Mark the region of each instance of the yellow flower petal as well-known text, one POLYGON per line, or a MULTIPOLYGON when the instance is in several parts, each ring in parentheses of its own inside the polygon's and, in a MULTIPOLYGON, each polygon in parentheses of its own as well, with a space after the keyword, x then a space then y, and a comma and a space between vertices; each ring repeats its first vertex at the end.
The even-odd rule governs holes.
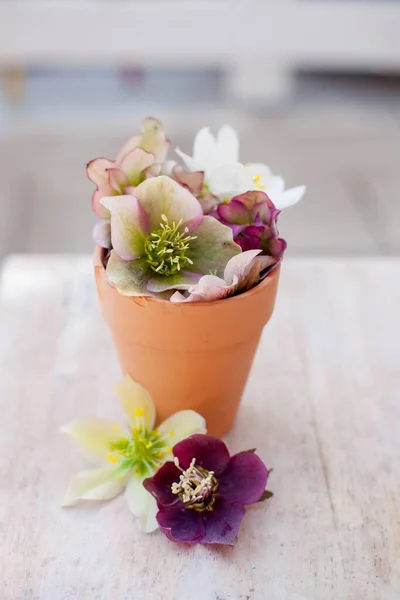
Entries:
MULTIPOLYGON (((196 433, 204 434, 207 432, 205 419, 198 413, 192 410, 183 410, 174 414, 163 422, 158 428, 159 433, 167 440, 170 446, 173 446, 180 441, 189 436, 196 433)), ((165 456, 164 461, 169 460, 171 456, 165 456)), ((172 448, 168 450, 168 455, 171 455, 172 448)))
POLYGON ((126 486, 127 476, 121 477, 119 472, 114 466, 85 470, 77 473, 69 483, 63 503, 64 507, 75 505, 79 500, 90 500, 95 501, 108 500, 113 498, 120 494, 126 486))
POLYGON ((124 436, 124 433, 116 429, 114 422, 107 419, 97 418, 85 418, 81 419, 75 419, 60 429, 69 435, 79 448, 83 454, 92 460, 99 463, 103 463, 107 462, 107 458, 110 451, 110 443, 115 441, 124 436))
POLYGON ((128 416, 131 427, 138 429, 141 427, 149 430, 153 429, 155 421, 155 407, 150 395, 145 388, 126 375, 122 381, 114 384, 114 389, 121 402, 123 408, 128 416))

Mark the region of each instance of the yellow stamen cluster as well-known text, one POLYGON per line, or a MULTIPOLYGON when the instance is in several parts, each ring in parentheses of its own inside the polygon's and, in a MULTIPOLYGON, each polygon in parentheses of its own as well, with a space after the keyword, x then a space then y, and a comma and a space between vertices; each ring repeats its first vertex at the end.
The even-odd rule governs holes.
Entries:
POLYGON ((196 236, 187 235, 189 231, 187 227, 180 231, 182 220, 177 223, 173 220, 172 225, 168 222, 167 216, 163 214, 161 217, 160 229, 152 232, 147 238, 145 242, 145 253, 147 262, 151 269, 156 273, 167 276, 172 275, 178 272, 188 264, 192 266, 193 262, 186 254, 190 246, 190 242, 196 239, 196 236))
POLYGON ((129 438, 122 437, 110 444, 110 451, 107 458, 110 463, 117 464, 122 473, 132 470, 138 475, 151 475, 163 462, 164 458, 171 450, 166 437, 156 429, 151 431, 146 428, 145 422, 143 417, 145 412, 143 408, 139 408, 135 410, 136 426, 131 429, 131 434, 129 438))
POLYGON ((259 183, 261 180, 261 176, 262 175, 258 174, 254 176, 252 182, 256 185, 256 189, 259 190, 265 190, 265 185, 259 183))

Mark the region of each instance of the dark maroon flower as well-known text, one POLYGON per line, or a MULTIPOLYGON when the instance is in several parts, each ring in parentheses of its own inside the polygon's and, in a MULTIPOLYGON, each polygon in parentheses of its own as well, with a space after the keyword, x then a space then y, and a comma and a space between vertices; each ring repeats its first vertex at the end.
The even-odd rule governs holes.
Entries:
POLYGON ((277 228, 277 218, 280 212, 265 193, 261 191, 250 191, 233 198, 229 203, 219 205, 213 215, 224 224, 232 228, 235 242, 241 246, 243 251, 254 249, 262 249, 263 253, 280 260, 287 246, 286 242, 279 237, 279 232, 277 228))
POLYGON ((173 449, 174 461, 165 463, 154 476, 144 481, 144 486, 157 500, 158 507, 157 520, 160 528, 170 540, 177 542, 223 544, 232 545, 236 543, 240 525, 245 512, 245 506, 259 501, 264 492, 268 476, 268 470, 259 457, 252 451, 243 452, 230 457, 227 447, 221 440, 208 435, 196 434, 176 444, 173 449))

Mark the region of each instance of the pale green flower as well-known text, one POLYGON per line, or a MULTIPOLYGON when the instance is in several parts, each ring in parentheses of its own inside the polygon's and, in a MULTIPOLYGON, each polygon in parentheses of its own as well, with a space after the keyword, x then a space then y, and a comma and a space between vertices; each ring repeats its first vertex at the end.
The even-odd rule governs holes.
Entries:
POLYGON ((123 381, 114 386, 128 419, 128 423, 121 426, 109 420, 100 418, 86 418, 74 420, 62 428, 62 432, 68 433, 84 455, 99 465, 97 468, 85 470, 77 473, 70 482, 62 506, 71 506, 82 500, 108 500, 117 496, 124 490, 128 505, 133 514, 138 517, 141 530, 149 532, 157 528, 156 516, 157 506, 155 501, 142 485, 144 479, 154 474, 166 461, 171 460, 173 445, 194 433, 206 433, 205 419, 193 410, 178 411, 155 429, 155 407, 150 395, 142 386, 127 376, 123 381))

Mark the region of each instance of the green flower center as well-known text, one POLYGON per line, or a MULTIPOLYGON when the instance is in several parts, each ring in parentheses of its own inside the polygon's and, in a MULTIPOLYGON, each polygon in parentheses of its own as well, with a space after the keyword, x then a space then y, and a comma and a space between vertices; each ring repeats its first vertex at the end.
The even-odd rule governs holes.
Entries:
POLYGON ((171 451, 171 447, 167 447, 167 443, 165 439, 157 430, 149 431, 142 427, 131 429, 131 438, 121 438, 110 444, 110 452, 108 456, 108 460, 113 463, 118 463, 119 468, 123 472, 134 470, 136 475, 141 476, 151 475, 163 464, 165 455, 171 451))
POLYGON ((172 493, 177 494, 182 502, 186 505, 186 508, 194 510, 198 512, 209 511, 213 510, 214 505, 218 488, 218 481, 214 475, 214 471, 208 471, 202 467, 194 465, 197 459, 193 458, 188 469, 184 470, 179 466, 179 461, 175 456, 174 463, 181 472, 179 481, 172 484, 171 489, 172 493))
POLYGON ((173 275, 180 271, 188 264, 192 265, 193 262, 186 254, 190 246, 190 242, 197 238, 186 234, 190 231, 186 227, 181 233, 180 228, 182 220, 177 223, 174 220, 171 225, 164 213, 161 217, 163 222, 160 225, 160 229, 152 232, 147 238, 145 242, 145 254, 147 262, 151 269, 156 273, 167 276, 173 275))

